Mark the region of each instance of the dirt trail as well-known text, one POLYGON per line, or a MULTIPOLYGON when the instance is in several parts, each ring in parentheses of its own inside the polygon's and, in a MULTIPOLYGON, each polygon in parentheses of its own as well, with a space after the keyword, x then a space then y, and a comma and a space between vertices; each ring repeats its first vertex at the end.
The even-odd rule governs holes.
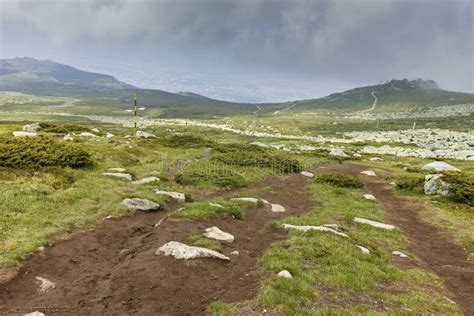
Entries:
POLYGON ((401 229, 410 241, 408 250, 417 256, 420 260, 421 267, 436 274, 443 280, 446 287, 451 293, 450 298, 461 307, 466 315, 474 315, 474 263, 467 260, 469 255, 464 249, 453 242, 453 238, 441 229, 422 220, 419 213, 424 208, 423 203, 396 196, 392 186, 378 178, 361 177, 360 172, 368 169, 364 166, 353 164, 336 164, 320 171, 338 171, 357 176, 364 181, 366 192, 372 194, 380 201, 382 209, 386 211, 391 224, 395 225, 401 229))
POLYGON ((268 178, 244 191, 280 204, 287 208, 287 213, 275 214, 265 207, 248 210, 243 221, 226 218, 215 218, 197 221, 185 220, 167 220, 157 230, 152 226, 167 213, 137 213, 117 219, 106 220, 95 231, 75 234, 68 240, 58 242, 53 246, 25 261, 17 277, 0 286, 0 314, 16 315, 38 310, 48 315, 125 315, 129 314, 144 315, 203 315, 208 304, 217 299, 229 302, 240 301, 254 298, 260 286, 262 277, 256 262, 273 242, 286 237, 284 232, 267 229, 265 225, 274 218, 305 212, 313 206, 305 186, 311 181, 301 175, 287 175, 268 178), (234 235, 236 239, 233 244, 224 246, 225 255, 237 249, 241 255, 232 258, 229 263, 212 259, 199 259, 186 261, 153 255, 157 248, 171 240, 186 242, 189 235, 200 234, 209 226, 216 226, 234 235), (56 288, 45 293, 38 293, 37 275, 56 283, 56 288), (271 193, 266 187, 272 187, 271 193))

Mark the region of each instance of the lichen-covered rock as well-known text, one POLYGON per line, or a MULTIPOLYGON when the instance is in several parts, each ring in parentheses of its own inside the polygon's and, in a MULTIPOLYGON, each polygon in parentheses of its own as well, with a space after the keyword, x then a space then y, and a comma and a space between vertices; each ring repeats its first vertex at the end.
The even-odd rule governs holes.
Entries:
POLYGON ((429 195, 438 194, 443 196, 447 196, 450 194, 449 187, 450 187, 448 183, 447 183, 442 179, 443 175, 441 174, 431 174, 425 176, 424 191, 425 194, 429 195))
POLYGON ((136 198, 126 198, 120 203, 125 206, 126 206, 130 209, 133 209, 143 211, 148 211, 157 210, 161 207, 160 206, 159 204, 152 201, 146 199, 136 198))
POLYGON ((160 180, 159 178, 154 176, 149 176, 151 177, 147 177, 131 182, 134 184, 138 185, 151 183, 155 182, 159 182, 160 180))
POLYGON ((356 217, 355 216, 353 220, 358 223, 366 224, 374 227, 388 230, 392 230, 396 228, 395 226, 388 224, 378 222, 366 219, 356 217))
POLYGON ((212 239, 229 243, 232 243, 234 240, 234 236, 230 234, 219 229, 218 227, 214 226, 215 227, 206 228, 205 231, 204 236, 208 238, 212 239))
POLYGON ((157 255, 171 256, 177 259, 185 259, 185 260, 197 258, 214 258, 223 260, 230 261, 230 258, 220 253, 206 248, 190 246, 176 241, 171 241, 160 247, 154 254, 157 255))
POLYGON ((459 171, 461 170, 445 162, 441 161, 434 161, 423 166, 422 169, 425 170, 444 171, 459 171))
POLYGON ((56 287, 55 283, 52 282, 44 278, 38 276, 34 278, 42 283, 40 284, 39 288, 39 292, 43 293, 53 289, 56 287))

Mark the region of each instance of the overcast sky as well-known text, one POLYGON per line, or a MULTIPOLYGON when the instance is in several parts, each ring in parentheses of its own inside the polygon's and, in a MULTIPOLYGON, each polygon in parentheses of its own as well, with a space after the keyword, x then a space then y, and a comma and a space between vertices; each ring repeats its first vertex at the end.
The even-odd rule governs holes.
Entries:
POLYGON ((443 89, 474 92, 473 29, 473 1, 469 0, 308 0, 181 0, 159 1, 124 0, 79 1, 67 0, 0 0, 0 58, 26 56, 44 59, 49 58, 88 70, 110 73, 122 80, 144 87, 173 91, 188 90, 229 100, 254 101, 281 101, 322 96, 345 89, 392 79, 415 78, 434 79, 443 89))

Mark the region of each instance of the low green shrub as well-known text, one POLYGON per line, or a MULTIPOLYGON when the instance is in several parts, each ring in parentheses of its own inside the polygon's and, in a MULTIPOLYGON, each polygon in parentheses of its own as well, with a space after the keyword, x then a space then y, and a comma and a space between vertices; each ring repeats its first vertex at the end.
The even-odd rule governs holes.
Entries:
POLYGON ((200 137, 188 134, 176 134, 156 139, 160 144, 166 147, 175 148, 189 148, 210 147, 214 144, 212 141, 206 140, 200 137))
POLYGON ((468 174, 457 172, 448 172, 443 175, 443 180, 449 184, 449 199, 455 202, 469 205, 470 206, 474 206, 474 176, 468 174))
POLYGON ((270 168, 278 172, 286 173, 297 172, 303 170, 299 162, 299 161, 283 153, 264 151, 228 151, 215 155, 212 159, 216 161, 231 165, 270 168))
POLYGON ((419 176, 415 175, 413 176, 409 175, 411 176, 406 175, 408 176, 401 176, 396 178, 395 181, 397 189, 411 191, 421 193, 423 192, 424 182, 424 176, 419 176))
POLYGON ((180 184, 187 185, 213 185, 219 187, 237 188, 246 186, 248 183, 244 177, 237 173, 235 173, 229 170, 195 169, 187 168, 180 173, 176 176, 175 181, 180 184))
POLYGON ((330 172, 332 173, 325 173, 317 176, 315 179, 316 182, 329 184, 337 187, 350 188, 361 188, 363 187, 363 183, 357 178, 356 177, 340 173, 334 172, 330 172))
POLYGON ((77 144, 73 143, 68 143, 41 137, 25 137, 23 138, 8 138, 0 140, 0 167, 15 168, 38 168, 54 166, 59 167, 81 168, 93 164, 89 153, 77 144))
POLYGON ((39 122, 40 130, 39 128, 40 131, 53 133, 64 134, 74 132, 89 132, 91 131, 88 127, 77 124, 72 124, 74 123, 59 125, 50 123, 42 122, 40 124, 39 122))

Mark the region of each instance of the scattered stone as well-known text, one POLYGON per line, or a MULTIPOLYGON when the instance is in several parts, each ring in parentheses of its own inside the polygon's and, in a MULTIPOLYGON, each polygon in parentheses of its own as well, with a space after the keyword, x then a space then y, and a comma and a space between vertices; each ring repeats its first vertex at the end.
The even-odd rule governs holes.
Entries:
POLYGON ((156 138, 156 136, 150 133, 142 131, 137 131, 136 137, 137 136, 139 138, 156 138))
POLYGON ((113 216, 112 215, 108 215, 108 216, 102 218, 102 220, 107 220, 113 218, 113 216))
POLYGON ((365 254, 370 254, 370 250, 369 249, 359 245, 356 245, 356 246, 359 250, 365 254))
POLYGON ((24 125, 22 129, 23 129, 23 131, 29 132, 33 133, 38 131, 37 130, 40 128, 40 124, 38 123, 34 123, 32 124, 24 125))
POLYGON ((358 153, 354 153, 353 156, 356 157, 362 157, 362 155, 358 153))
POLYGON ((118 173, 104 172, 106 173, 102 173, 102 175, 107 176, 115 177, 125 179, 129 181, 132 181, 132 176, 130 174, 126 173, 118 173))
POLYGON ((376 175, 374 171, 370 170, 365 170, 367 171, 363 171, 360 173, 368 176, 372 176, 375 177, 376 175))
POLYGON ((294 278, 293 277, 291 273, 290 272, 286 270, 284 270, 280 271, 277 275, 279 277, 290 279, 294 278))
POLYGON ((408 256, 402 252, 398 251, 393 251, 392 254, 398 256, 402 258, 408 258, 408 256))
POLYGON ((36 137, 37 135, 37 133, 35 132, 19 131, 15 131, 12 133, 14 137, 36 137))
POLYGON ((156 191, 155 189, 155 193, 159 195, 165 195, 169 196, 174 199, 179 203, 184 203, 185 201, 185 194, 183 193, 167 191, 165 191, 157 189, 156 191))
POLYGON ((95 128, 91 129, 93 132, 98 133, 100 132, 98 128, 95 128))
POLYGON ((55 283, 52 282, 44 278, 37 276, 36 275, 35 279, 41 282, 39 289, 39 292, 43 293, 55 288, 56 287, 55 283))
POLYGON ((125 206, 126 206, 130 209, 133 209, 143 211, 150 211, 159 209, 160 205, 159 204, 152 201, 146 199, 136 198, 126 198, 120 203, 125 206))
POLYGON ((22 315, 24 316, 45 316, 45 314, 38 311, 36 311, 31 313, 25 314, 22 315))
POLYGON ((230 261, 230 258, 220 253, 206 248, 190 246, 179 242, 174 241, 170 241, 164 245, 159 248, 154 254, 157 255, 171 256, 177 259, 185 259, 185 260, 197 258, 214 258, 223 260, 230 261))
POLYGON ((392 185, 396 185, 396 182, 393 181, 388 184, 392 185))
POLYGON ((450 186, 449 184, 442 180, 443 175, 441 174, 431 174, 425 176, 424 191, 424 193, 428 195, 437 194, 444 196, 448 196, 450 193, 450 189, 449 191, 450 186))
POLYGON ((373 157, 368 160, 372 161, 383 161, 383 159, 379 157, 373 157))
POLYGON ((131 183, 139 185, 151 183, 155 182, 159 182, 160 180, 159 178, 154 176, 149 176, 151 177, 146 177, 139 180, 134 181, 131 183))
POLYGON ((81 132, 79 136, 86 137, 88 137, 97 138, 98 136, 92 133, 88 132, 81 132))
POLYGON ((107 138, 111 138, 114 137, 114 134, 108 132, 108 134, 107 132, 105 137, 107 138))
POLYGON ((242 197, 240 198, 233 198, 230 200, 237 201, 241 201, 250 202, 256 204, 258 204, 259 200, 260 199, 249 197, 242 197))
POLYGON ((329 232, 342 237, 349 238, 349 236, 343 233, 339 232, 332 228, 323 226, 297 226, 289 224, 283 224, 283 228, 288 229, 294 229, 298 230, 303 231, 315 230, 325 232, 329 232))
POLYGON ((234 236, 230 234, 219 229, 219 228, 215 226, 210 228, 206 228, 205 231, 204 236, 208 238, 212 239, 229 243, 232 243, 234 240, 234 236))
POLYGON ((304 171, 303 170, 300 174, 306 177, 313 178, 314 176, 314 174, 310 172, 304 171))
POLYGON ((358 223, 366 224, 377 228, 380 228, 388 230, 392 230, 396 228, 395 226, 388 224, 386 224, 370 220, 356 217, 355 216, 353 220, 358 223))
POLYGON ((123 172, 121 173, 128 171, 124 168, 117 167, 113 168, 109 168, 108 171, 121 172, 123 172))
POLYGON ((223 205, 215 203, 209 202, 208 204, 211 206, 219 208, 225 208, 223 205))
POLYGON ((212 148, 205 148, 203 151, 202 156, 203 154, 203 156, 208 158, 212 156, 212 148))
POLYGON ((70 141, 74 140, 73 136, 70 134, 66 134, 63 138, 63 140, 70 141))
POLYGON ((370 200, 376 200, 375 196, 374 196, 371 194, 365 194, 363 195, 365 199, 370 200))
POLYGON ((423 170, 445 171, 459 171, 461 170, 445 162, 441 161, 436 161, 427 164, 422 167, 423 170))
POLYGON ((343 149, 339 148, 334 148, 329 151, 329 155, 339 157, 349 157, 349 155, 347 155, 343 149))
POLYGON ((261 142, 256 141, 249 144, 252 145, 258 146, 264 148, 269 148, 270 146, 266 144, 261 142))
POLYGON ((239 253, 239 251, 234 251, 230 253, 230 255, 237 256, 241 255, 239 253))
POLYGON ((278 213, 279 212, 286 212, 286 209, 282 205, 276 204, 271 203, 264 199, 261 200, 266 204, 270 205, 271 207, 271 211, 274 212, 278 213))

